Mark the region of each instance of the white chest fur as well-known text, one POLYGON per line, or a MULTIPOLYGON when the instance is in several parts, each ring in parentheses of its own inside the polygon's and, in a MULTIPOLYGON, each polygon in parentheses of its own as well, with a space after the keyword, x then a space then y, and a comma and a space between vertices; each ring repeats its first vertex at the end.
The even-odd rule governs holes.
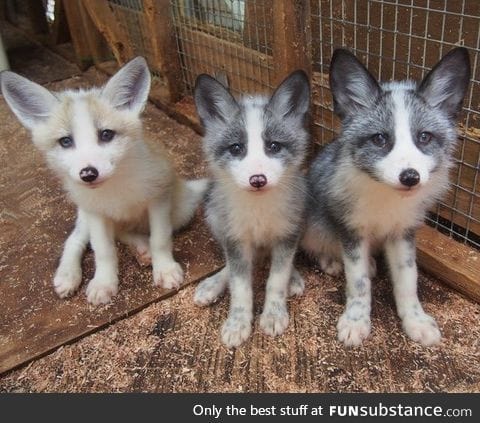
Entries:
POLYGON ((277 240, 295 232, 298 228, 295 215, 296 207, 289 202, 288 192, 278 186, 265 192, 252 192, 236 189, 230 191, 226 189, 217 190, 216 206, 223 209, 221 214, 226 217, 226 223, 220 223, 216 213, 212 213, 208 217, 213 228, 219 225, 226 225, 221 230, 226 232, 228 237, 255 246, 270 246, 277 240))

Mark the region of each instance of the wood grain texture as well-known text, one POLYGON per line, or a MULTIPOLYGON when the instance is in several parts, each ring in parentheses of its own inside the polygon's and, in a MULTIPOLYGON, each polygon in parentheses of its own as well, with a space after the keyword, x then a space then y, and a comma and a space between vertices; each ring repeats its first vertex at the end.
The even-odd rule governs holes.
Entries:
POLYGON ((310 76, 312 66, 310 20, 311 22, 310 9, 310 2, 301 0, 280 0, 275 2, 275 6, 273 9, 273 54, 275 79, 274 83, 278 85, 288 74, 298 69, 303 69, 310 76))
POLYGON ((170 0, 143 0, 145 19, 151 39, 153 56, 153 68, 165 76, 168 83, 168 93, 170 102, 176 102, 180 99, 184 91, 180 58, 177 52, 177 44, 172 19, 170 0))
POLYGON ((424 226, 417 233, 417 248, 418 262, 421 268, 443 281, 455 289, 480 303, 480 252, 463 244, 461 244, 448 237, 431 227, 424 226))
POLYGON ((420 298, 425 309, 436 318, 442 331, 443 341, 439 346, 424 348, 412 342, 403 334, 393 301, 390 284, 382 265, 373 285, 372 316, 372 334, 361 348, 345 348, 336 339, 336 323, 344 305, 343 278, 333 278, 323 274, 315 264, 299 259, 298 269, 306 280, 306 290, 303 297, 289 300, 290 325, 282 336, 272 338, 261 333, 258 327, 258 319, 263 306, 266 275, 266 268, 259 267, 254 286, 255 317, 252 337, 239 348, 229 350, 220 343, 219 332, 228 311, 228 298, 223 298, 210 307, 198 308, 193 303, 194 286, 189 286, 169 299, 153 304, 132 317, 122 320, 71 345, 66 345, 47 356, 0 378, 0 392, 299 392, 480 392, 480 342, 480 305, 466 299, 454 291, 421 273, 419 281, 420 298))
POLYGON ((94 63, 105 60, 109 55, 109 50, 104 38, 94 24, 90 16, 86 11, 84 4, 81 0, 62 1, 64 7, 71 36, 73 46, 75 51, 76 61, 79 67, 84 70, 94 63))
POLYGON ((82 0, 82 2, 95 25, 100 33, 104 36, 118 63, 123 64, 134 57, 134 50, 127 35, 126 30, 116 18, 114 13, 111 9, 107 1, 86 0, 82 0))

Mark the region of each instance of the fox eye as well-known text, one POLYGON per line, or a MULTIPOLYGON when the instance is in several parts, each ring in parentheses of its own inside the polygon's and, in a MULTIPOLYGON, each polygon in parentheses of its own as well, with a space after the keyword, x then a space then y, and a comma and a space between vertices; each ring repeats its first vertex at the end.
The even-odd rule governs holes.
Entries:
POLYGON ((377 133, 379 134, 375 134, 371 139, 374 145, 378 147, 383 148, 387 145, 388 140, 388 136, 387 135, 382 133, 377 133))
POLYGON ((229 148, 229 150, 232 155, 233 156, 237 156, 241 154, 244 150, 244 149, 243 145, 236 143, 234 144, 232 144, 229 148))
POLYGON ((66 136, 59 139, 58 142, 62 148, 69 148, 73 147, 74 143, 73 138, 69 136, 66 136))
POLYGON ((421 132, 418 137, 418 142, 424 145, 429 144, 433 138, 433 136, 431 133, 427 132, 421 132))
POLYGON ((280 143, 276 142, 270 142, 267 147, 270 152, 273 153, 277 153, 282 149, 282 145, 280 143))
POLYGON ((115 135, 115 131, 109 129, 106 129, 99 131, 99 137, 100 141, 105 142, 109 142, 113 139, 115 135))

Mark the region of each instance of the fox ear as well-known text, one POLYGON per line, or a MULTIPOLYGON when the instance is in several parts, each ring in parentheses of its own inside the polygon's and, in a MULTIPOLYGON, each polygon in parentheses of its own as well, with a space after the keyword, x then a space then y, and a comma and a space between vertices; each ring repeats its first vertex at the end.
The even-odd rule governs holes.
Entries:
POLYGON ((268 104, 267 108, 276 115, 284 117, 289 116, 294 116, 303 117, 308 112, 310 103, 310 87, 308 78, 305 72, 301 70, 297 70, 289 75, 277 88, 273 94, 268 104))
POLYGON ((151 78, 149 69, 145 59, 139 56, 129 62, 125 65, 110 79, 102 90, 102 94, 115 108, 122 109, 127 109, 137 113, 142 111, 147 100, 150 88, 151 78))
POLYGON ((333 97, 334 107, 334 111, 342 119, 347 115, 355 113, 359 111, 359 109, 371 107, 380 94, 380 86, 376 80, 359 60, 351 53, 347 50, 343 49, 338 49, 334 51, 330 67, 330 85, 333 97))
POLYGON ((1 91, 7 103, 19 120, 27 129, 31 129, 43 121, 47 120, 50 115, 53 108, 58 102, 57 98, 49 91, 40 85, 29 80, 13 72, 5 71, 0 74, 0 81, 1 91))
POLYGON ((202 74, 197 77, 195 84, 194 95, 197 112, 204 126, 208 126, 212 122, 225 122, 239 111, 239 106, 235 99, 222 83, 206 74, 202 74))
POLYGON ((440 108, 447 112, 453 119, 460 112, 465 94, 467 90, 470 78, 470 61, 467 49, 459 47, 452 50, 440 60, 430 72, 424 78, 419 87, 418 92, 431 106, 440 108))

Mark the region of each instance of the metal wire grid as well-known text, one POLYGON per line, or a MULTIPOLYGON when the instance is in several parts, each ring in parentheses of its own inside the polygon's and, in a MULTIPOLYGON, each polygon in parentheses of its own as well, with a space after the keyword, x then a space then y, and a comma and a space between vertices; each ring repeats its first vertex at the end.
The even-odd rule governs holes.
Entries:
POLYGON ((176 35, 178 52, 181 60, 183 84, 187 94, 191 94, 196 76, 201 73, 216 74, 223 73, 227 75, 232 91, 238 93, 268 91, 272 88, 271 82, 273 69, 271 24, 273 0, 172 0, 171 4, 176 35))
POLYGON ((333 113, 331 95, 328 85, 328 69, 333 50, 338 47, 347 47, 357 55, 375 75, 383 80, 412 78, 419 79, 445 54, 454 46, 462 45, 469 49, 472 65, 472 80, 464 102, 463 120, 459 126, 460 136, 456 157, 456 165, 451 175, 451 189, 445 200, 440 202, 428 216, 427 223, 458 240, 480 249, 480 102, 480 2, 476 0, 342 0, 311 0, 314 71, 314 92, 313 99, 315 131, 319 142, 324 145, 333 138, 339 124, 333 113))
POLYGON ((123 27, 127 34, 135 55, 140 55, 146 58, 147 62, 149 62, 152 75, 159 77, 160 73, 156 69, 152 67, 153 60, 151 60, 154 56, 151 40, 152 35, 148 31, 148 27, 145 21, 144 9, 142 0, 108 0, 114 12, 119 24, 123 27))

